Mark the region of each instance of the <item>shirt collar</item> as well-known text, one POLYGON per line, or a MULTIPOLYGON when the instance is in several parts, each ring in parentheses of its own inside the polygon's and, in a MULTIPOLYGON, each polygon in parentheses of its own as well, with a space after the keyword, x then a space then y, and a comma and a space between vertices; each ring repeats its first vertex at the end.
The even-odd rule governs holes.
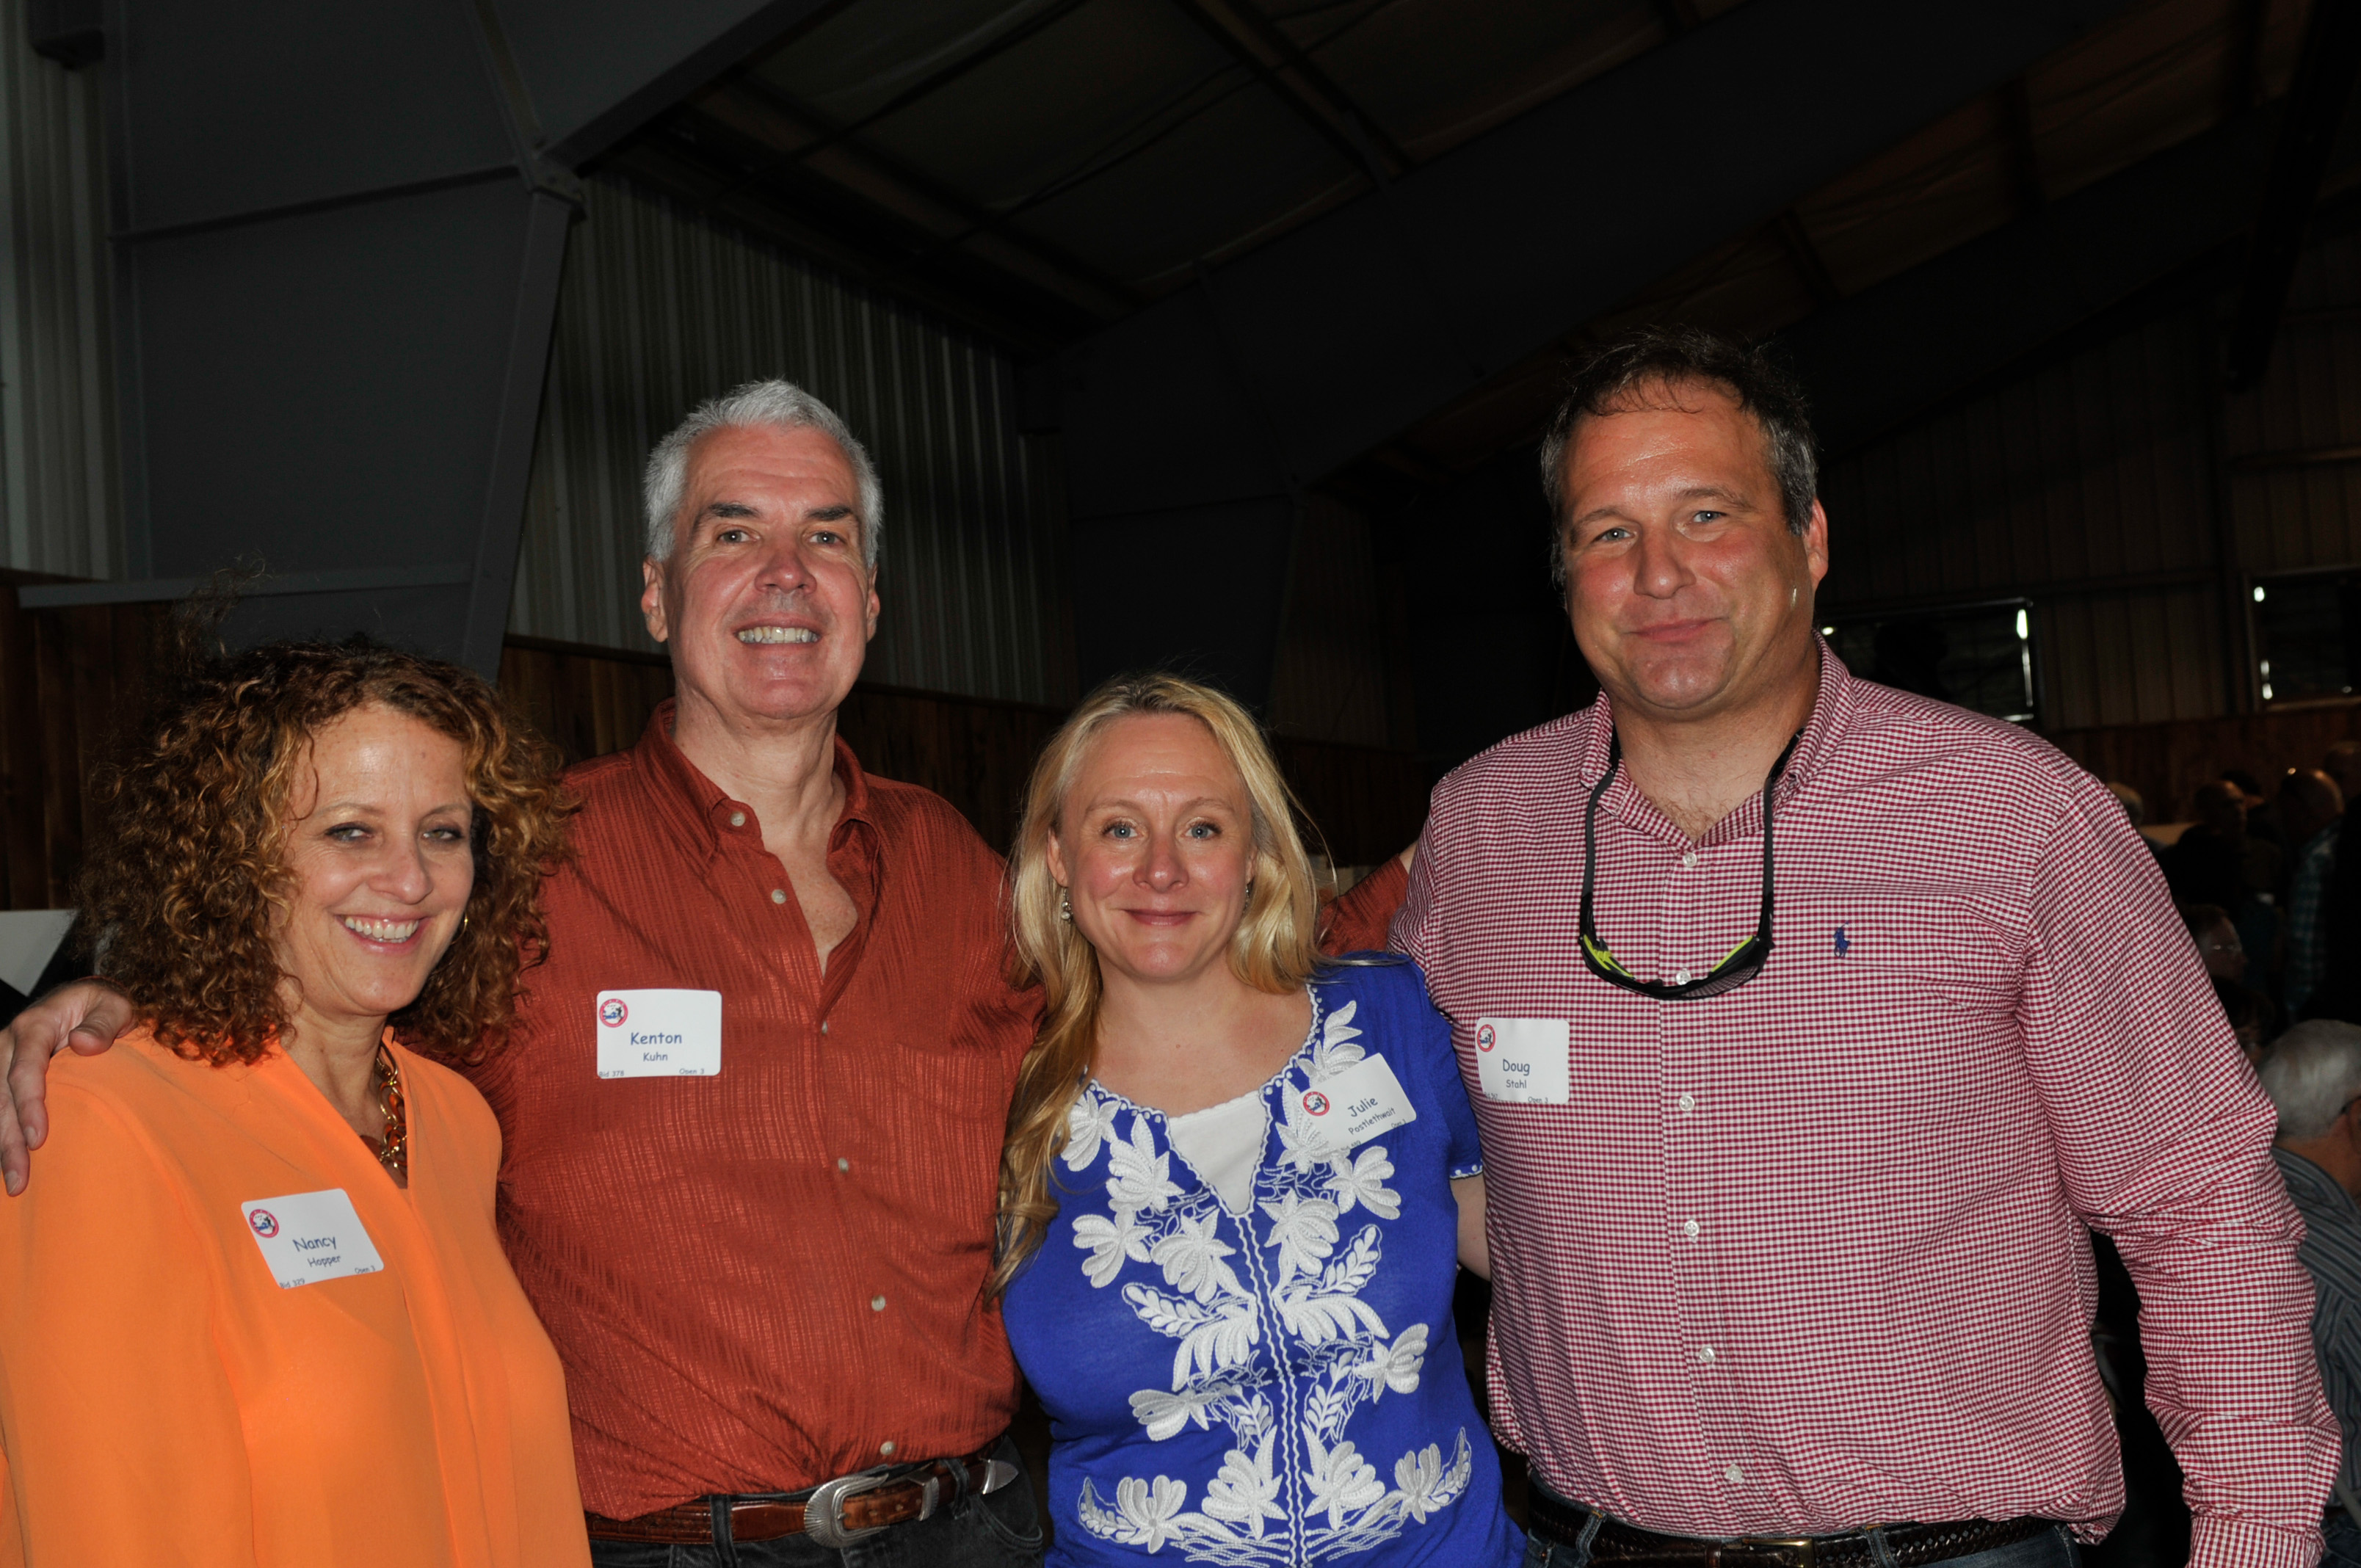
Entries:
MULTIPOLYGON (((672 734, 677 699, 667 698, 653 710, 636 751, 637 759, 663 808, 692 835, 709 858, 719 853, 726 834, 756 832, 760 828, 752 806, 731 798, 697 767, 679 748, 672 734), (731 823, 733 814, 744 814, 743 825, 731 823)), ((845 792, 845 802, 829 837, 834 849, 854 823, 873 827, 865 773, 841 734, 834 737, 834 771, 845 792)))
POLYGON ((2329 1173, 2311 1160, 2282 1146, 2275 1146, 2272 1151, 2292 1195, 2330 1210, 2356 1211, 2356 1200, 2329 1173))
MULTIPOLYGON (((1857 712, 1861 697, 1860 684, 1822 637, 1814 634, 1819 659, 1819 680, 1813 707, 1779 783, 1778 796, 1782 808, 1828 762, 1857 712)), ((1606 768, 1613 727, 1611 701, 1603 689, 1590 711, 1590 729, 1582 747, 1578 774, 1586 789, 1596 784, 1606 768)), ((1714 838, 1759 821, 1759 803, 1752 796, 1716 828, 1714 838)), ((1609 792, 1609 802, 1631 787, 1627 772, 1609 792)))

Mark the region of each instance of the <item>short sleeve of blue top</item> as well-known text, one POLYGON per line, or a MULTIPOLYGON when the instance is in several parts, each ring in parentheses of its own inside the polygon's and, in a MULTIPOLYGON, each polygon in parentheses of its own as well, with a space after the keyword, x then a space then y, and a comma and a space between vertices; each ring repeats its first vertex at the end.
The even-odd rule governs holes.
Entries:
MULTIPOLYGON (((1081 1093, 1052 1180, 1062 1205, 1038 1253, 1006 1292, 1005 1320, 1019 1362, 1053 1420, 1049 1489, 1055 1526, 1054 1565, 1131 1563, 1142 1558, 1226 1564, 1507 1565, 1519 1561, 1523 1543, 1501 1510, 1497 1455, 1474 1404, 1452 1320, 1457 1220, 1449 1180, 1481 1169, 1478 1137, 1447 1033, 1411 962, 1333 966, 1310 985, 1313 1021, 1305 1045, 1263 1089, 1264 1149, 1246 1212, 1233 1212, 1169 1143, 1164 1116, 1090 1084, 1081 1093), (1341 1149, 1310 1127, 1305 1102, 1327 1110, 1326 1088, 1377 1057, 1389 1067, 1414 1114, 1341 1149)), ((1377 1069, 1363 1068, 1343 1085, 1368 1085, 1377 1069)))

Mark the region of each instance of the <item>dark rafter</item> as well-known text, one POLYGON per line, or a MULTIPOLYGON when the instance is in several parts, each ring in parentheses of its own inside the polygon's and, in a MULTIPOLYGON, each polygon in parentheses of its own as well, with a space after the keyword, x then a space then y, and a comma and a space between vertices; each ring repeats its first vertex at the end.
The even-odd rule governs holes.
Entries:
POLYGON ((1843 298, 1824 259, 1793 209, 1783 212, 1772 225, 1792 264, 1817 307, 1827 307, 1843 298))
MULTIPOLYGON (((2269 0, 2235 0, 2229 42, 2224 53, 2220 118, 2226 121, 2254 107, 2261 98, 2260 53, 2269 9, 2269 0)), ((2321 4, 2334 4, 2335 0, 2316 0, 2321 4)))
POLYGON ((1283 102, 1352 163, 1365 169, 1377 182, 1411 169, 1411 158, 1389 135, 1337 87, 1282 30, 1246 0, 1173 0, 1173 4, 1252 71, 1283 102))
POLYGON ((851 138, 863 130, 948 86, 1014 48, 1040 34, 1083 5, 1090 0, 1060 0, 1034 16, 953 60, 876 108, 829 132, 792 155, 799 160, 851 138))
POLYGON ((2361 63, 2361 5, 2344 0, 2318 0, 2308 22, 2286 113, 2265 184, 2231 341, 2228 370, 2234 387, 2252 386, 2264 373, 2310 214, 2361 63))
POLYGON ((2017 217, 2029 217, 2041 212, 2048 204, 2047 185, 2042 175, 2034 129, 2029 92, 2022 76, 2004 85, 1995 95, 1998 127, 2003 143, 2017 217))

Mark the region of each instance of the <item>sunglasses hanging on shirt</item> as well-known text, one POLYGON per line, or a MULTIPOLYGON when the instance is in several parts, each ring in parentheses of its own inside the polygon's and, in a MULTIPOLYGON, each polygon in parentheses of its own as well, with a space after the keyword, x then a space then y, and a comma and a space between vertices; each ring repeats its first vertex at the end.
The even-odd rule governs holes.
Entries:
POLYGON ((1684 982, 1642 980, 1629 971, 1616 960, 1598 933, 1593 908, 1597 864, 1596 825, 1600 802, 1620 764, 1620 736, 1610 730, 1610 750, 1606 770, 1590 795, 1586 822, 1586 860, 1580 907, 1580 940, 1585 965, 1598 978, 1623 989, 1664 1001, 1693 1000, 1725 994, 1758 976, 1765 966, 1773 946, 1773 792, 1802 736, 1800 729, 1775 760, 1762 789, 1763 861, 1760 916, 1757 929, 1706 974, 1684 982))

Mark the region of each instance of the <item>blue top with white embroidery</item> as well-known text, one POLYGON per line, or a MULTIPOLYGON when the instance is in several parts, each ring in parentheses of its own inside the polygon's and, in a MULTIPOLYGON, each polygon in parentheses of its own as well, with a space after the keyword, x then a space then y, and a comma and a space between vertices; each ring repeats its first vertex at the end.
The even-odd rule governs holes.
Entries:
POLYGON ((1472 1398, 1450 1311, 1456 1272, 1456 1210, 1449 1182, 1481 1170, 1478 1135, 1447 1032, 1411 962, 1328 967, 1308 988, 1314 1015, 1306 1042, 1260 1091, 1267 1124, 1250 1203, 1235 1213, 1170 1145, 1164 1115, 1089 1083, 1078 1098, 1051 1183, 1062 1207, 1003 1304, 1017 1359, 1051 1419, 1052 1565, 1130 1564, 1144 1557, 1222 1564, 1512 1565, 1523 1544, 1501 1508, 1498 1457, 1472 1398), (1398 1081, 1411 1116, 1384 1113, 1386 1071, 1398 1081), (1356 1111, 1370 1132, 1356 1140, 1327 1124, 1356 1111))

